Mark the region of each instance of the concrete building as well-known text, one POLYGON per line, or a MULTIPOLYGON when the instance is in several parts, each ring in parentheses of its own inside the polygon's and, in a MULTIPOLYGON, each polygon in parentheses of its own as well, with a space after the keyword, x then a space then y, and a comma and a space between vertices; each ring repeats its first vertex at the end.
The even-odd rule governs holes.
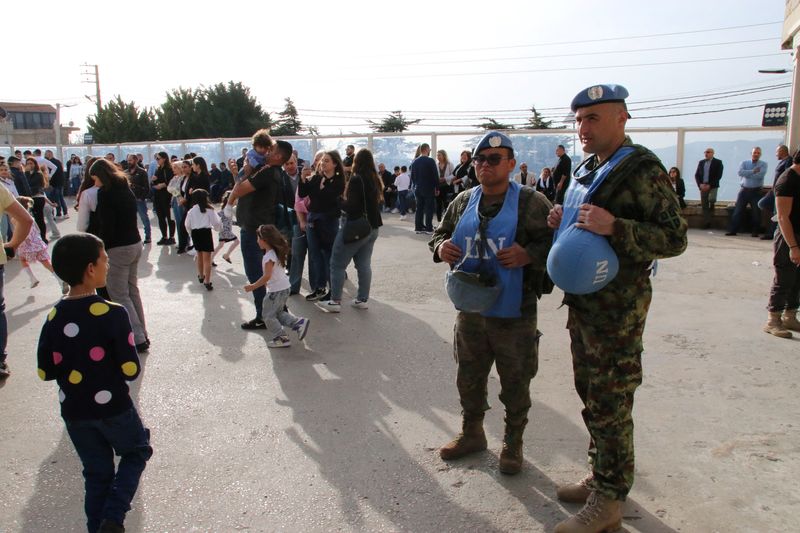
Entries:
MULTIPOLYGON (((57 114, 56 108, 48 104, 17 103, 9 102, 0 102, 0 107, 5 113, 0 112, 0 117, 5 114, 0 120, 0 144, 8 146, 34 146, 57 145, 57 140, 55 126, 57 114)), ((79 130, 74 127, 61 125, 60 140, 67 141, 70 133, 79 130)))

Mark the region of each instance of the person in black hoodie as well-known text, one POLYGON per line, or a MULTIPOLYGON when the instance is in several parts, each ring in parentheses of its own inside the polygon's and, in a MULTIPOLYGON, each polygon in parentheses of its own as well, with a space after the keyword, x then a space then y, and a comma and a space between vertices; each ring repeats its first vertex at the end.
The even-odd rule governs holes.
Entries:
POLYGON ((90 168, 90 174, 99 188, 97 196, 97 213, 99 236, 104 243, 109 259, 107 282, 106 288, 112 300, 124 306, 128 313, 134 335, 135 345, 139 353, 146 352, 150 344, 146 328, 144 311, 138 287, 138 263, 142 253, 142 244, 137 225, 137 201, 129 186, 127 176, 113 163, 105 159, 97 159, 90 168))
POLYGON ((148 177, 146 171, 138 165, 138 159, 135 154, 131 154, 126 157, 127 166, 125 172, 128 178, 130 187, 136 200, 136 204, 139 217, 142 223, 145 235, 144 244, 149 244, 151 241, 151 226, 149 217, 147 201, 150 197, 151 189, 148 177))
POLYGON ((330 298, 325 301, 319 301, 316 305, 327 312, 339 312, 341 308, 341 300, 346 268, 353 260, 358 276, 358 290, 357 297, 351 304, 354 308, 367 309, 372 276, 371 258, 375 242, 382 222, 380 212, 383 184, 377 174, 374 159, 370 150, 361 148, 355 156, 353 163, 353 172, 346 186, 341 203, 342 215, 340 221, 343 229, 348 220, 355 220, 365 215, 372 229, 368 236, 350 243, 344 243, 344 232, 340 230, 333 245, 330 263, 330 298))

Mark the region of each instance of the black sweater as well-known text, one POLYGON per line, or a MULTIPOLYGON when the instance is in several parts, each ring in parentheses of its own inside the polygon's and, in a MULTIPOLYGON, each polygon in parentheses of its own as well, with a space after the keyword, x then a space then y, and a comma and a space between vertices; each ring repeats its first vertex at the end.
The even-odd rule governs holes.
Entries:
POLYGON ((301 180, 298 186, 298 195, 303 198, 310 197, 310 204, 308 209, 310 213, 324 214, 336 216, 340 211, 340 207, 339 203, 345 187, 344 180, 341 176, 336 176, 324 182, 324 186, 320 187, 324 177, 319 174, 315 174, 309 181, 305 182, 301 180))
POLYGON ((346 214, 348 220, 355 220, 362 216, 366 210, 367 217, 373 229, 379 228, 382 224, 375 186, 374 180, 368 178, 363 180, 361 176, 354 174, 350 179, 347 188, 348 189, 347 198, 342 200, 341 204, 341 208, 346 214))
POLYGON ((136 200, 132 191, 125 185, 117 185, 109 188, 101 187, 98 191, 97 216, 99 228, 99 236, 103 241, 106 249, 134 244, 141 241, 137 225, 137 209, 136 200))

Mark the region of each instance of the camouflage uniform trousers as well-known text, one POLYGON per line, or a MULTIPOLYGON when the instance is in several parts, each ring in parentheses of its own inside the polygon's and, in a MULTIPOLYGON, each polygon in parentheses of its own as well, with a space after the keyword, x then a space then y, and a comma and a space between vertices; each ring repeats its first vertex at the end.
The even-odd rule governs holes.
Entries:
POLYGON ((632 486, 634 478, 634 429, 632 414, 635 390, 642 382, 641 354, 643 349, 642 338, 651 294, 647 292, 637 299, 635 311, 615 325, 605 320, 602 325, 588 323, 574 310, 570 307, 567 327, 570 332, 575 388, 584 405, 582 415, 590 436, 588 456, 593 472, 593 488, 605 497, 624 501, 632 486))
POLYGON ((454 355, 458 364, 457 383, 464 420, 482 419, 485 411, 490 408, 487 398, 487 381, 493 362, 500 377, 501 391, 499 397, 506 410, 506 424, 510 426, 524 426, 527 422, 527 415, 531 406, 530 391, 530 382, 538 370, 538 346, 540 333, 537 329, 536 317, 508 318, 483 317, 479 314, 458 312, 454 329, 454 355))

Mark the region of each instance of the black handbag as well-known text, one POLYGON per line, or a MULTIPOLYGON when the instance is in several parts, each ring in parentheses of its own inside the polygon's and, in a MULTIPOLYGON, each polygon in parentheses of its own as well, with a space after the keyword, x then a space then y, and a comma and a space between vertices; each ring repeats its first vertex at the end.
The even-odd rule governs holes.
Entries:
POLYGON ((369 236, 372 230, 372 227, 368 219, 366 211, 366 194, 363 179, 361 177, 364 211, 361 217, 351 220, 346 220, 342 229, 343 242, 347 244, 359 241, 369 236))

